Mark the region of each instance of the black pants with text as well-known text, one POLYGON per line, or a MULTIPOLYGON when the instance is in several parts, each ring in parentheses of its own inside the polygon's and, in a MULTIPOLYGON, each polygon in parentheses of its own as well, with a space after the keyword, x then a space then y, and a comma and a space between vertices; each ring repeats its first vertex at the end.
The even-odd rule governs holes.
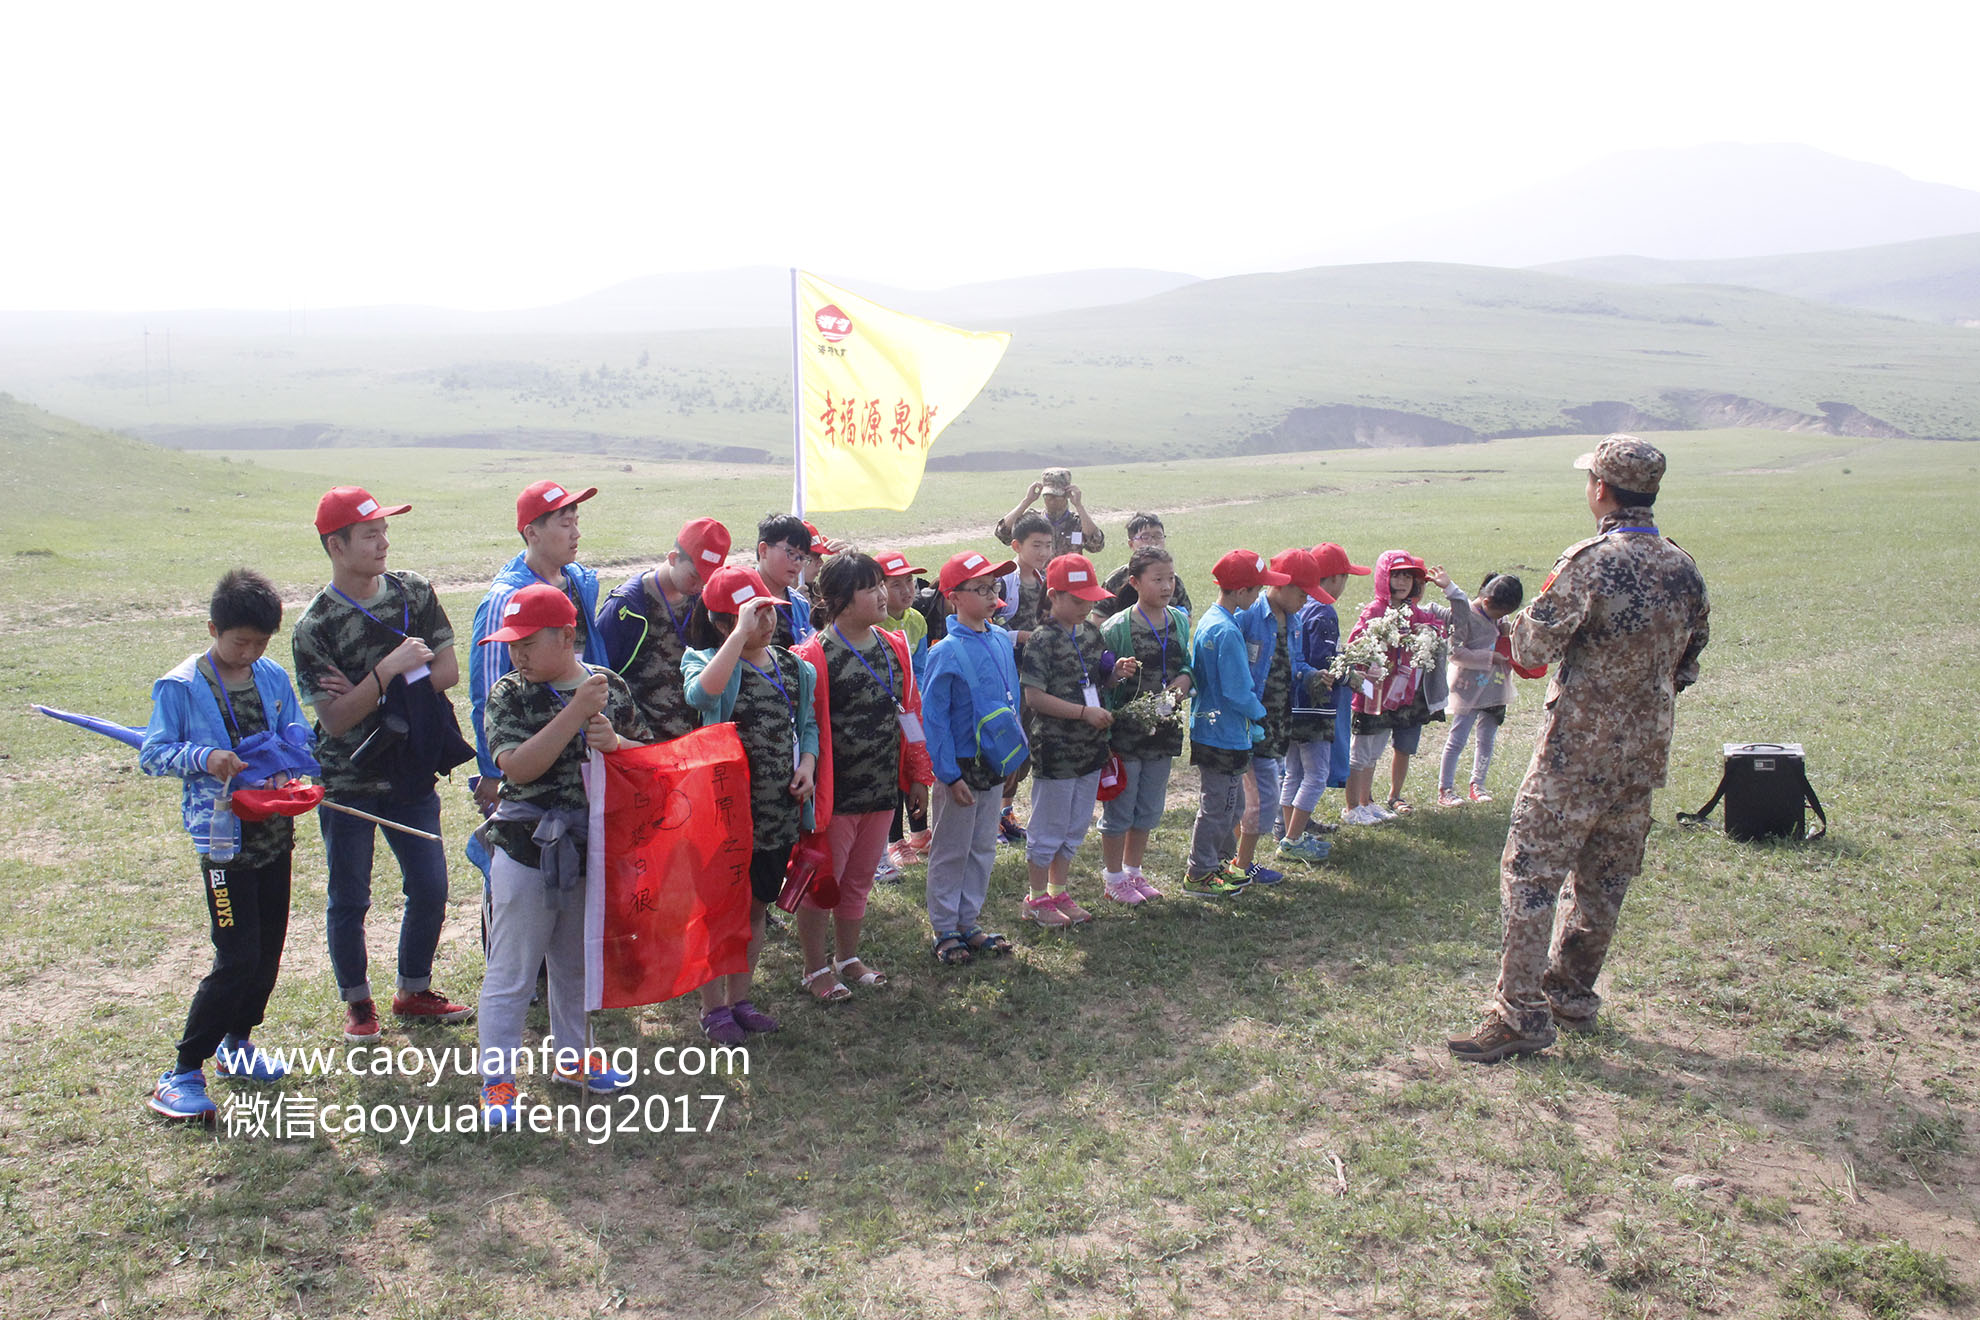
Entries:
POLYGON ((292 854, 285 853, 279 860, 264 867, 213 866, 202 860, 202 874, 215 955, 213 966, 195 991, 178 1051, 178 1071, 200 1069, 226 1035, 246 1038, 261 1022, 278 975, 289 920, 292 854))

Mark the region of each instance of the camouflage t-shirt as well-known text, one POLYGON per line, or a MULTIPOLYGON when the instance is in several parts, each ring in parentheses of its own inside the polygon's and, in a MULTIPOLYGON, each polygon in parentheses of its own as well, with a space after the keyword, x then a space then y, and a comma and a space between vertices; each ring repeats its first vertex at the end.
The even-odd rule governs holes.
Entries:
MULTIPOLYGON (((576 684, 565 687, 526 680, 514 669, 497 679, 488 696, 483 720, 491 758, 516 750, 550 723, 565 706, 576 684)), ((547 809, 583 810, 588 803, 580 772, 589 751, 582 735, 571 738, 545 773, 525 785, 505 776, 500 783, 500 797, 506 801, 527 803, 547 809)), ((595 669, 607 677, 609 691, 604 713, 621 737, 636 743, 653 742, 651 730, 640 715, 625 680, 608 669, 595 669)), ((540 849, 533 841, 535 822, 494 820, 488 826, 489 839, 520 865, 535 867, 540 861, 540 849)))
POLYGON ((1025 570, 1019 569, 1019 597, 1003 626, 1013 633, 1037 629, 1045 616, 1045 599, 1046 591, 1044 581, 1030 574, 1025 570))
MULTIPOLYGON (((1084 703, 1083 687, 1100 668, 1105 645, 1099 632, 1090 621, 1082 621, 1076 633, 1055 622, 1042 623, 1033 634, 1020 661, 1021 684, 1078 705, 1084 703)), ((1036 777, 1048 779, 1077 778, 1102 768, 1111 756, 1108 730, 1095 728, 1080 719, 1063 719, 1032 711, 1032 769, 1036 777)))
MULTIPOLYGON (((1187 649, 1179 635, 1169 636, 1165 652, 1161 636, 1149 624, 1147 611, 1132 609, 1129 626, 1134 658, 1140 663, 1132 692, 1125 695, 1129 701, 1144 694, 1160 694, 1171 680, 1187 665, 1187 649)), ((1172 717, 1151 725, 1117 711, 1110 733, 1111 749, 1125 760, 1179 757, 1183 749, 1185 710, 1180 704, 1172 717)), ((1159 616, 1166 628, 1171 620, 1165 611, 1159 616)))
POLYGON ((844 642, 837 627, 828 627, 822 635, 829 691, 833 764, 833 812, 853 814, 892 810, 897 802, 900 730, 896 705, 904 684, 895 652, 876 632, 866 648, 855 651, 844 642))
POLYGON ((661 598, 651 573, 642 575, 641 612, 621 603, 613 607, 642 621, 646 632, 620 672, 657 742, 682 737, 701 726, 698 714, 686 703, 681 661, 686 649, 685 636, 688 619, 699 596, 691 595, 675 606, 661 598))
MULTIPOLYGON (((362 684, 372 669, 408 637, 421 638, 436 654, 454 645, 454 631, 429 582, 414 572, 393 572, 383 575, 377 595, 354 606, 332 587, 323 588, 306 608, 293 630, 292 645, 298 689, 303 704, 314 707, 333 699, 322 683, 333 666, 354 684, 362 684)), ((367 775, 352 768, 349 757, 379 725, 380 712, 375 709, 342 735, 329 736, 318 722, 316 755, 323 769, 322 784, 331 800, 383 796, 390 792, 390 780, 382 771, 367 775)))
POLYGON ((1254 745, 1253 754, 1266 759, 1284 759, 1288 749, 1292 702, 1291 669, 1289 650, 1289 618, 1279 617, 1274 613, 1273 618, 1277 626, 1277 636, 1261 699, 1267 711, 1262 723, 1265 733, 1264 740, 1254 745))
POLYGON ((749 765, 754 851, 770 851, 795 844, 800 830, 801 805, 788 788, 795 773, 795 703, 800 697, 798 666, 804 663, 779 646, 768 648, 777 681, 771 681, 771 665, 758 668, 739 658, 740 681, 737 700, 732 716, 749 765))
MULTIPOLYGON (((227 685, 224 695, 214 675, 203 664, 199 671, 209 692, 222 711, 222 726, 228 728, 236 747, 247 738, 268 728, 267 719, 258 690, 251 675, 239 686, 227 685), (229 698, 231 702, 231 720, 226 714, 229 698)), ((293 820, 278 813, 260 822, 241 820, 241 837, 237 856, 231 865, 245 869, 271 866, 293 849, 293 820)))

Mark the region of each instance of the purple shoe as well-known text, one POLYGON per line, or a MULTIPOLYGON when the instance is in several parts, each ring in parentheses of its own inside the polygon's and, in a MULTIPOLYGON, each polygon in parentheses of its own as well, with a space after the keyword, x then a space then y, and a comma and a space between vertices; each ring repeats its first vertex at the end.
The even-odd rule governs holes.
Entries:
POLYGON ((712 1042, 723 1045, 740 1045, 746 1041, 748 1033, 742 1024, 736 1020, 731 1006, 723 1006, 704 1014, 700 1024, 704 1036, 712 1042))
POLYGON ((749 1000, 738 1001, 729 1007, 729 1011, 735 1022, 747 1032, 754 1033, 771 1033, 780 1030, 780 1022, 756 1007, 749 1000))

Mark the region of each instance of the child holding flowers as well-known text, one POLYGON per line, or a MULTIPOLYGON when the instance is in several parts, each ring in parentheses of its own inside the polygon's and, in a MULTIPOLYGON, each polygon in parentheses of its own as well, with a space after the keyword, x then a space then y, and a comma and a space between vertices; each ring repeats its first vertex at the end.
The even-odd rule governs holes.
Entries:
POLYGON ((1124 582, 1135 590, 1135 603, 1114 613, 1100 631, 1105 647, 1117 656, 1133 657, 1139 665, 1133 681, 1116 684, 1106 696, 1116 718, 1111 730, 1111 751, 1121 759, 1124 783, 1121 793, 1104 804, 1101 828, 1106 897, 1130 905, 1163 895, 1144 875, 1142 868, 1150 832, 1161 819, 1174 760, 1183 752, 1183 718, 1179 708, 1194 686, 1189 667, 1190 623, 1186 611, 1169 605, 1176 581, 1172 556, 1161 546, 1142 546, 1133 551, 1124 582))
POLYGON ((1444 571, 1398 548, 1379 555, 1372 579, 1373 600, 1363 609, 1336 664, 1355 684, 1350 771, 1343 822, 1360 825, 1379 823, 1411 809, 1401 796, 1409 759, 1420 747, 1422 725, 1432 718, 1422 682, 1424 671, 1435 661, 1455 608, 1469 608, 1469 599, 1444 571), (1385 809, 1372 802, 1372 784, 1376 762, 1393 741, 1394 751, 1389 806, 1385 809), (1451 605, 1423 604, 1418 602, 1428 581, 1442 588, 1451 605))

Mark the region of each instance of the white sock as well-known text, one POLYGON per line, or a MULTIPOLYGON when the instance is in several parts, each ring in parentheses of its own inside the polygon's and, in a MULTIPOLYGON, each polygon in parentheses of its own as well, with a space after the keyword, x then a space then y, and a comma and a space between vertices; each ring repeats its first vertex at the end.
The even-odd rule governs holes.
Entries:
POLYGON ((1121 871, 1103 870, 1103 877, 1106 884, 1116 884, 1125 879, 1126 871, 1121 871))
POLYGON ((1129 865, 1125 867, 1124 873, 1129 876, 1139 879, 1143 877, 1142 867, 1138 865, 1129 865))

